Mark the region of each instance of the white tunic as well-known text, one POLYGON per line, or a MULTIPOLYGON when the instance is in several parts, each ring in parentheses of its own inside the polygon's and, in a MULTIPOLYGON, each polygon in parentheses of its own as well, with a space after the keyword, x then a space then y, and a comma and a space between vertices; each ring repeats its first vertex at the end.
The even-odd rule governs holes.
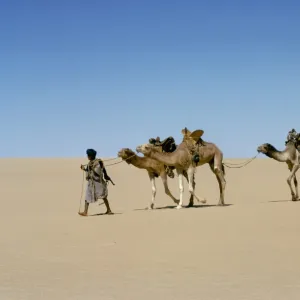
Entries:
POLYGON ((91 168, 91 164, 89 164, 88 168, 90 169, 86 172, 87 174, 87 178, 88 182, 86 192, 85 200, 89 203, 93 203, 99 200, 99 199, 103 199, 107 197, 108 193, 107 184, 103 177, 103 171, 99 163, 99 162, 96 161, 91 168))

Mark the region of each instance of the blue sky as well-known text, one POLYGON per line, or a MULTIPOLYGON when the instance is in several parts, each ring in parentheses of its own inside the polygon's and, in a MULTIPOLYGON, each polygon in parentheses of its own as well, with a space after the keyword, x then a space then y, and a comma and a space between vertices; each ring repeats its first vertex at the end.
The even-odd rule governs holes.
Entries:
POLYGON ((283 148, 287 131, 294 127, 300 131, 300 1, 229 1, 124 0, 96 1, 58 0, 30 1, 2 0, 0 6, 0 134, 1 138, 0 157, 64 157, 85 156, 85 148, 95 148, 101 156, 115 156, 121 147, 133 148, 153 137, 159 136, 163 138, 172 135, 178 144, 181 140, 181 128, 187 127, 192 130, 201 129, 205 130, 204 139, 215 143, 222 149, 225 157, 250 157, 256 154, 256 147, 263 142, 269 142, 279 148, 283 148))

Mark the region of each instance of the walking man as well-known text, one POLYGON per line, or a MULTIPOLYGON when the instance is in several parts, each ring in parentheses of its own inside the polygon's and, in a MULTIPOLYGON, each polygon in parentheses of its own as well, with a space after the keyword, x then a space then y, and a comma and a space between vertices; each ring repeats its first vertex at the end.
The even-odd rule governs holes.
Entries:
POLYGON ((96 159, 97 152, 93 149, 87 149, 86 153, 88 158, 89 162, 85 168, 82 164, 80 168, 86 172, 86 180, 88 181, 85 198, 85 207, 84 212, 79 212, 79 215, 84 216, 88 216, 88 209, 90 203, 94 203, 100 199, 103 199, 105 205, 108 211, 104 214, 113 214, 110 208, 109 203, 107 198, 108 194, 107 182, 110 178, 107 174, 106 170, 103 163, 101 159, 96 159))

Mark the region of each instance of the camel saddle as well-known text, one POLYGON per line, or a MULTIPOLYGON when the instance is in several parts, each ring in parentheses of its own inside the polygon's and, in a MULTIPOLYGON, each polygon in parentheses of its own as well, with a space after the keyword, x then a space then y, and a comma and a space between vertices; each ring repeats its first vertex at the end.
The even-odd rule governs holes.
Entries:
POLYGON ((174 138, 171 136, 169 136, 162 141, 161 142, 159 137, 155 138, 157 139, 151 138, 149 139, 149 143, 154 145, 157 146, 161 146, 163 152, 169 152, 167 153, 174 152, 176 150, 176 146, 174 138))
POLYGON ((181 133, 182 133, 185 139, 189 139, 194 141, 196 145, 198 143, 199 143, 200 140, 201 142, 201 138, 204 133, 204 131, 200 129, 196 130, 195 130, 192 132, 185 127, 186 128, 182 129, 181 133))
MULTIPOLYGON (((170 153, 175 151, 177 147, 174 138, 171 136, 170 136, 161 141, 159 137, 155 138, 151 138, 149 139, 149 143, 153 145, 162 147, 162 152, 165 152, 170 153)), ((174 174, 173 169, 174 171, 175 167, 164 165, 167 174, 170 178, 174 178, 174 174)))
POLYGON ((205 146, 205 142, 202 139, 202 135, 204 134, 204 130, 199 129, 192 132, 186 127, 180 132, 183 134, 183 140, 185 141, 188 148, 192 156, 192 160, 195 165, 197 165, 198 164, 200 160, 199 147, 205 146))

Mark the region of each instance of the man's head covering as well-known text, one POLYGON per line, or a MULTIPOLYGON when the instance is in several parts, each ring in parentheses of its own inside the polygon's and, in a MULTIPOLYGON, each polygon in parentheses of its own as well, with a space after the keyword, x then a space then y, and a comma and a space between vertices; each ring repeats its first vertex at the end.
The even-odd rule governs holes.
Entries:
POLYGON ((97 154, 97 152, 93 149, 87 149, 86 153, 87 155, 88 156, 92 158, 95 158, 97 154))

